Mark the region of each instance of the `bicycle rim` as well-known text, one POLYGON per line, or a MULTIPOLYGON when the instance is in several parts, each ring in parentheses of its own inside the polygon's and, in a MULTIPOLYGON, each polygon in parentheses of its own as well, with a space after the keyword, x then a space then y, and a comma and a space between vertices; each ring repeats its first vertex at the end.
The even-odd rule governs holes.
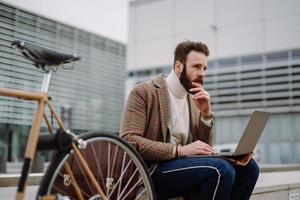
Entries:
MULTIPOLYGON (((103 190, 107 198, 111 200, 122 200, 145 199, 153 200, 155 199, 151 180, 147 171, 146 166, 139 154, 127 143, 122 139, 115 135, 99 133, 90 133, 81 136, 87 144, 85 148, 80 150, 83 155, 100 186, 103 190)), ((76 182, 84 199, 93 200, 98 200, 102 199, 93 186, 90 180, 85 174, 81 165, 72 150, 70 153, 66 153, 55 156, 46 173, 41 183, 38 193, 38 198, 44 195, 57 194, 73 199, 79 199, 79 198, 75 191, 75 182, 72 180, 71 175, 66 172, 64 165, 67 162, 70 166, 76 182)))

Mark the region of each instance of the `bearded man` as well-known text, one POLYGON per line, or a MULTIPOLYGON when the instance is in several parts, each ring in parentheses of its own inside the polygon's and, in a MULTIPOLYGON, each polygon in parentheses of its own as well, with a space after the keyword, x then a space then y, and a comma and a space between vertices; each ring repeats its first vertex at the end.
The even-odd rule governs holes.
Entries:
POLYGON ((224 200, 229 199, 239 199, 237 200, 249 199, 256 183, 259 172, 258 166, 252 158, 246 166, 237 166, 224 159, 212 156, 215 152, 212 146, 212 140, 213 136, 212 129, 214 122, 210 96, 203 86, 205 78, 205 73, 208 67, 207 62, 209 51, 207 45, 201 42, 183 41, 176 46, 174 53, 174 62, 172 71, 167 77, 162 75, 134 87, 129 96, 126 104, 121 125, 120 132, 121 136, 131 143, 135 143, 137 150, 141 155, 148 165, 158 198, 159 200, 163 200, 175 197, 182 196, 186 199, 220 199, 224 200))

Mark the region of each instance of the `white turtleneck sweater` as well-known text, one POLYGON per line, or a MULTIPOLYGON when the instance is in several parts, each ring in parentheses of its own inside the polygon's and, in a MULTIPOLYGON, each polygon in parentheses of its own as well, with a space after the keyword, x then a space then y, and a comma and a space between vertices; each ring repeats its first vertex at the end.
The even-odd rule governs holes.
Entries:
POLYGON ((180 144, 184 146, 187 142, 190 129, 188 101, 187 102, 188 94, 187 92, 184 88, 180 82, 174 71, 172 69, 172 71, 166 79, 167 89, 168 89, 170 105, 169 120, 168 125, 171 135, 171 143, 178 145, 180 144))

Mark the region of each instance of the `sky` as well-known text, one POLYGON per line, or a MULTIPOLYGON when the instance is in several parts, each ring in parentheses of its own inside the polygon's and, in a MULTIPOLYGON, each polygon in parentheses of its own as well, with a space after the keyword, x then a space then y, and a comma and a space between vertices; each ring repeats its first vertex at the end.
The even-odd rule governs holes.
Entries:
POLYGON ((1 1, 6 2, 17 7, 43 16, 81 29, 125 43, 127 42, 128 6, 128 0, 3 0, 1 1))

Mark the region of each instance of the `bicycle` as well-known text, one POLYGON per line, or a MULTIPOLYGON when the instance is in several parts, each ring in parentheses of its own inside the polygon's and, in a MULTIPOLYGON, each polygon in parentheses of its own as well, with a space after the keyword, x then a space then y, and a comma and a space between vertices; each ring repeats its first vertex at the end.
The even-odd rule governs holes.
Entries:
POLYGON ((43 82, 40 92, 25 91, 0 87, 0 96, 13 97, 25 100, 33 101, 37 101, 37 107, 28 139, 23 166, 15 200, 23 200, 26 187, 26 181, 31 168, 34 157, 37 150, 55 150, 54 154, 47 170, 42 178, 36 197, 37 200, 87 199, 92 200, 104 200, 115 199, 119 200, 136 199, 144 199, 155 200, 155 194, 153 191, 153 185, 144 162, 140 155, 136 152, 133 146, 129 144, 121 138, 113 134, 97 132, 93 132, 77 135, 65 128, 61 119, 56 112, 54 107, 48 94, 52 73, 57 70, 66 63, 74 63, 81 58, 74 54, 64 53, 44 47, 19 41, 14 41, 11 45, 20 51, 24 57, 31 61, 33 65, 43 71, 43 82), (53 126, 45 112, 47 107, 59 128, 56 132, 53 126), (50 134, 41 136, 40 131, 41 125, 43 118, 50 134))

